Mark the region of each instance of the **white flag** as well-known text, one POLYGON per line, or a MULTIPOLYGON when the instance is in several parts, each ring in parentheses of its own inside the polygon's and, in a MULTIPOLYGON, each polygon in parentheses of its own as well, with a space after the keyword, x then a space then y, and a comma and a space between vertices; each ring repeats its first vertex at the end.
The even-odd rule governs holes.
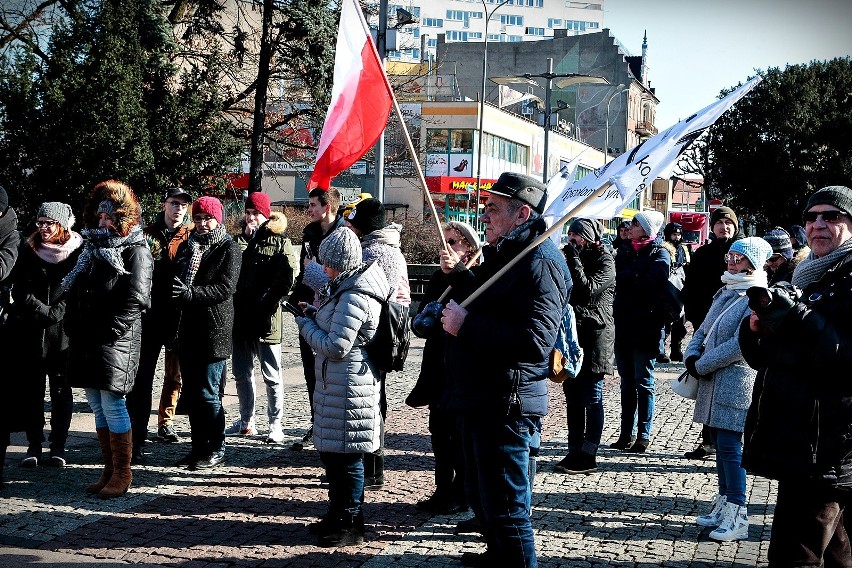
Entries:
POLYGON ((549 219, 549 224, 558 220, 583 200, 608 182, 614 185, 582 210, 581 217, 604 219, 612 219, 657 177, 669 175, 680 155, 731 106, 757 85, 762 79, 757 76, 723 98, 718 100, 696 113, 621 155, 611 162, 574 183, 566 179, 560 191, 556 186, 552 188, 556 196, 543 215, 549 219))

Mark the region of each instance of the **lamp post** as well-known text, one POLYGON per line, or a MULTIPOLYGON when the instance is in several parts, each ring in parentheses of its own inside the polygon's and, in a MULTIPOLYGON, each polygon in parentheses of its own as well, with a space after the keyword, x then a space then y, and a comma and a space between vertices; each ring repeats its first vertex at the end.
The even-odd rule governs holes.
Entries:
POLYGON ((498 77, 491 77, 492 81, 498 84, 523 84, 541 87, 538 82, 532 79, 537 78, 545 79, 544 135, 543 182, 547 184, 548 176, 549 154, 549 135, 553 111, 551 107, 551 98, 552 88, 554 84, 560 89, 573 85, 609 85, 608 80, 602 77, 575 73, 553 73, 553 58, 547 58, 547 73, 533 74, 527 73, 518 76, 498 77))
POLYGON ((497 10, 512 0, 504 0, 498 4, 489 12, 486 4, 486 0, 481 0, 483 7, 485 19, 484 42, 482 69, 482 81, 480 95, 480 102, 478 132, 477 169, 476 177, 475 198, 476 208, 474 214, 475 221, 474 226, 478 231, 480 226, 479 216, 481 173, 483 141, 483 125, 485 105, 485 92, 487 77, 488 28, 491 18, 497 10))
POLYGON ((605 155, 605 164, 608 163, 609 151, 609 123, 610 103, 616 96, 626 91, 629 91, 629 87, 623 88, 625 84, 621 83, 616 87, 616 91, 609 98, 607 102, 606 109, 605 141, 604 149, 605 155))

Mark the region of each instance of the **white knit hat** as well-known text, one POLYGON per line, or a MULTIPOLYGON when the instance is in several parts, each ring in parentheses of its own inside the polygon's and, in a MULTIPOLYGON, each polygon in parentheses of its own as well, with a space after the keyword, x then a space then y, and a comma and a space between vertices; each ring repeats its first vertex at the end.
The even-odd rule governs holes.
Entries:
POLYGON ((656 237, 664 223, 664 218, 663 214, 655 210, 646 210, 635 214, 634 218, 646 232, 649 237, 654 238, 656 237))
POLYGON ((758 237, 747 237, 734 242, 730 247, 729 252, 742 254, 747 257, 755 269, 760 269, 765 265, 766 261, 773 253, 772 245, 762 238, 758 237))
POLYGON ((323 265, 338 271, 342 272, 359 267, 362 263, 362 248, 359 239, 351 229, 344 227, 339 227, 322 241, 319 248, 319 256, 323 265))
POLYGON ((45 202, 39 208, 37 216, 51 219, 59 223, 64 229, 71 229, 74 224, 75 220, 71 207, 65 203, 59 202, 45 202))

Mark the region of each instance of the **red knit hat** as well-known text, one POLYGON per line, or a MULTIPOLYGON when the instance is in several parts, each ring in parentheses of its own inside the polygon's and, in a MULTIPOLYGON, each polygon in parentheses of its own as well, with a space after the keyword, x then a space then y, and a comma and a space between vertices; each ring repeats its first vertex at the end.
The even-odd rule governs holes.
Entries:
POLYGON ((245 204, 246 209, 251 208, 255 209, 265 217, 270 218, 271 208, 270 196, 261 192, 257 191, 255 192, 251 192, 246 199, 245 204))
POLYGON ((209 196, 203 196, 194 201, 192 205, 192 215, 205 214, 212 216, 221 224, 223 221, 223 207, 221 202, 217 198, 209 196))

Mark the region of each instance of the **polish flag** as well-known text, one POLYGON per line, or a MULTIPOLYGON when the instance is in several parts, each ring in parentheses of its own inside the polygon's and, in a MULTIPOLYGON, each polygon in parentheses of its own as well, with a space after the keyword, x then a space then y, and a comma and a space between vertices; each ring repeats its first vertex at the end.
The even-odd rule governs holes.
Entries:
POLYGON ((357 0, 343 0, 336 49, 332 96, 321 136, 316 165, 307 186, 308 192, 316 187, 328 189, 333 178, 361 158, 378 140, 386 125, 391 108, 393 94, 382 64, 357 0))

